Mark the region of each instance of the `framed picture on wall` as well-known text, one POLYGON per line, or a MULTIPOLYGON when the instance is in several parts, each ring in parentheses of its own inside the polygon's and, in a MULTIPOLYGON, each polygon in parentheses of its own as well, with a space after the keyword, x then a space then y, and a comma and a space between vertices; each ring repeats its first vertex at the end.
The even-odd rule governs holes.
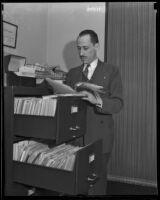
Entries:
POLYGON ((18 26, 9 22, 5 21, 3 21, 3 45, 7 47, 14 48, 16 48, 17 36, 18 26))

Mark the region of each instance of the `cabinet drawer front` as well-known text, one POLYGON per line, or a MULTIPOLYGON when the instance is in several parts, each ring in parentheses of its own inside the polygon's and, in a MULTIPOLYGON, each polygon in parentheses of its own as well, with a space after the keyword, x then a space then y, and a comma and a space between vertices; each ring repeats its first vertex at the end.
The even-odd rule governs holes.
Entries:
POLYGON ((87 178, 92 178, 92 174, 96 174, 98 177, 101 171, 102 141, 100 140, 84 147, 77 152, 76 159, 73 171, 69 171, 47 167, 15 161, 13 161, 13 177, 14 181, 20 183, 36 187, 38 187, 46 189, 64 193, 73 195, 82 194, 87 194, 88 188, 89 190, 90 183, 87 178))
POLYGON ((67 193, 70 194, 74 194, 75 189, 75 171, 72 172, 63 170, 46 167, 37 165, 30 164, 14 161, 13 162, 13 167, 14 175, 13 180, 16 182, 32 186, 46 189, 54 191, 67 193))
POLYGON ((90 187, 96 183, 99 179, 100 175, 102 171, 102 140, 100 139, 86 146, 81 150, 77 153, 76 160, 77 158, 76 167, 76 181, 77 179, 76 186, 76 193, 81 194, 85 194, 85 192, 89 190, 90 187))
POLYGON ((85 134, 86 128, 86 104, 78 97, 59 97, 58 100, 57 106, 56 113, 54 117, 42 116, 29 115, 17 114, 14 115, 14 134, 20 136, 27 137, 31 137, 56 140, 56 144, 62 143, 79 137, 85 134))
POLYGON ((59 99, 58 110, 58 131, 59 129, 57 136, 57 143, 64 142, 73 139, 77 138, 85 134, 86 130, 86 103, 82 100, 79 98, 75 97, 71 97, 69 98, 61 98, 59 99))
POLYGON ((19 115, 15 114, 14 117, 14 134, 19 136, 28 137, 32 137, 46 139, 51 139, 55 140, 56 136, 57 126, 56 119, 53 117, 41 116, 23 115, 19 115))

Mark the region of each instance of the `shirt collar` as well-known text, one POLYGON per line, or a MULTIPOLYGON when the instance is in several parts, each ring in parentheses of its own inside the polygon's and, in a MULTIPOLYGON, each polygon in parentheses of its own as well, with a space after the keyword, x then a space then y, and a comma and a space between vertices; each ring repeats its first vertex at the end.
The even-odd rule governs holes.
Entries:
MULTIPOLYGON (((98 58, 95 59, 95 60, 90 63, 90 67, 89 68, 95 69, 98 63, 98 58)), ((83 70, 84 71, 87 65, 88 64, 85 64, 83 70)))

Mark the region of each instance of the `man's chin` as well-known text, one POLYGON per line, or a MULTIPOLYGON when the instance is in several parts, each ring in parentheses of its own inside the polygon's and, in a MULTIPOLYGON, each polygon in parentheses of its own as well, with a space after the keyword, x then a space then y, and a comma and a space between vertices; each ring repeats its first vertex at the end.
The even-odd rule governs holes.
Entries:
POLYGON ((88 64, 88 62, 84 60, 82 60, 83 65, 84 64, 88 64))

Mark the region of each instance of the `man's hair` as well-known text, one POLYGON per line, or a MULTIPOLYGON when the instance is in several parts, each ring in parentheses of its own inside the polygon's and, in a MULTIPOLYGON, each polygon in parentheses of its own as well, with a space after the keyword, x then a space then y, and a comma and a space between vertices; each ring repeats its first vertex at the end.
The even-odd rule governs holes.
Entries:
POLYGON ((97 34, 92 30, 84 30, 80 32, 78 37, 81 37, 85 35, 90 35, 91 42, 94 44, 99 43, 99 40, 97 34))

